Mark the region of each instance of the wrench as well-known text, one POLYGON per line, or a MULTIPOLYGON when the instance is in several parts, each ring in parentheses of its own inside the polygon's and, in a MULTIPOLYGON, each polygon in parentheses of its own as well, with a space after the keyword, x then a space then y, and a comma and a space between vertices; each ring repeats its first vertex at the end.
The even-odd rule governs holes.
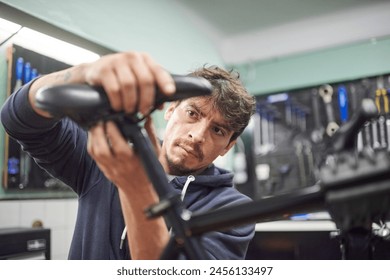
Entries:
MULTIPOLYGON (((386 96, 385 103, 385 112, 387 108, 387 111, 385 116, 386 122, 386 129, 387 147, 387 151, 390 152, 390 127, 389 110, 389 104, 388 95, 390 94, 390 90, 385 91, 386 96)), ((387 81, 388 79, 388 83, 390 83, 390 76, 388 76, 387 81)))
MULTIPOLYGON (((358 91, 354 84, 351 84, 349 88, 350 92, 350 96, 352 113, 357 111, 359 107, 360 98, 359 97, 360 90, 358 91)), ((356 142, 357 148, 357 150, 360 154, 363 150, 363 133, 361 128, 357 136, 357 144, 356 142)))
POLYGON ((306 186, 306 172, 304 154, 303 145, 301 142, 297 142, 295 146, 295 152, 298 162, 298 170, 300 182, 300 186, 306 186))
POLYGON ((321 122, 320 108, 318 91, 317 89, 313 89, 311 97, 312 102, 312 106, 314 117, 314 123, 315 129, 313 130, 311 134, 311 138, 314 143, 318 143, 322 141, 325 130, 321 122))
POLYGON ((335 121, 334 113, 332 103, 333 87, 328 84, 324 85, 319 88, 319 93, 323 100, 325 105, 328 122, 328 124, 326 128, 326 131, 327 135, 331 137, 338 130, 339 126, 335 121))
MULTIPOLYGON (((377 82, 377 86, 375 99, 375 103, 377 107, 379 113, 379 117, 377 121, 373 121, 373 125, 377 123, 379 124, 379 133, 380 138, 378 142, 378 132, 376 131, 375 130, 376 134, 375 136, 376 138, 376 142, 374 142, 374 148, 386 148, 386 127, 385 129, 386 124, 386 120, 385 116, 389 111, 389 107, 387 93, 386 89, 384 88, 384 84, 383 77, 378 77, 377 82), (383 102, 380 101, 382 100, 383 102), (383 103, 383 108, 382 106, 383 103)), ((374 133, 374 129, 373 132, 374 133)))
POLYGON ((380 115, 378 119, 380 140, 374 147, 375 148, 386 148, 386 139, 385 130, 386 120, 384 114, 385 113, 387 114, 389 110, 388 105, 387 93, 386 90, 382 88, 377 88, 376 93, 375 102, 378 109, 378 111, 380 115), (381 99, 383 99, 383 111, 382 109, 381 102, 382 104, 381 99))

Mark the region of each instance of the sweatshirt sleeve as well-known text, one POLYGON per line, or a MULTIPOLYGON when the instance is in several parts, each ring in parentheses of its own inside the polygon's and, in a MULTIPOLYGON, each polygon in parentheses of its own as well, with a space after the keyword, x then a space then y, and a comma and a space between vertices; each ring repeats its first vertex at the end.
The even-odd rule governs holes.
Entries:
MULTIPOLYGON (((255 223, 250 223, 244 225, 231 227, 227 229, 210 232, 203 235, 201 241, 207 255, 208 259, 223 260, 241 260, 245 259, 249 244, 253 238, 255 233, 255 223)), ((235 191, 230 187, 228 192, 224 194, 220 193, 213 202, 215 207, 213 207, 214 210, 219 209, 233 207, 237 205, 251 201, 249 198, 235 191)))
POLYGON ((87 132, 83 130, 70 120, 66 118, 59 121, 38 115, 32 108, 28 99, 28 94, 31 83, 25 85, 8 97, 1 110, 1 121, 8 135, 22 145, 23 149, 31 155, 37 164, 48 172, 53 176, 61 180, 68 185, 77 193, 80 195, 99 181, 103 176, 92 159, 91 159, 86 150, 87 140, 87 132), (94 177, 94 180, 87 180, 94 177))
MULTIPOLYGON (((201 242, 207 256, 207 259, 222 260, 241 260, 245 259, 249 244, 253 238, 255 233, 255 222, 239 226, 235 226, 225 229, 220 229, 206 233, 201 236, 201 242)), ((240 193, 232 187, 208 188, 209 192, 207 196, 202 197, 202 195, 192 198, 196 201, 188 208, 195 214, 207 214, 207 212, 215 210, 222 210, 223 208, 227 208, 250 202, 250 198, 240 193)), ((207 192, 207 188, 203 188, 202 192, 207 192)))
POLYGON ((202 244, 205 249, 207 255, 209 259, 220 260, 241 260, 245 259, 248 246, 254 235, 255 229, 255 224, 249 224, 247 225, 233 228, 229 230, 223 231, 217 231, 206 234, 202 237, 202 244))
POLYGON ((4 127, 6 131, 11 137, 21 135, 34 134, 43 130, 47 130, 53 127, 56 123, 53 119, 45 118, 37 114, 32 108, 29 102, 28 98, 28 94, 32 81, 22 87, 17 91, 10 96, 8 98, 4 104, 1 111, 1 120, 4 127))

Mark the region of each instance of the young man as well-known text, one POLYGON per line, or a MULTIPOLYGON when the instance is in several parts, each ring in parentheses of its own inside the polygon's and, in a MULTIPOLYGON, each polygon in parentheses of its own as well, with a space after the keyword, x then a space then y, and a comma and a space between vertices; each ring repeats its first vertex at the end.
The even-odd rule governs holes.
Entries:
MULTIPOLYGON (((175 86, 171 76, 145 53, 126 52, 105 56, 95 62, 76 66, 41 77, 12 94, 2 108, 1 119, 8 134, 19 141, 41 167, 73 188, 79 197, 79 209, 73 238, 69 255, 69 259, 127 259, 157 259, 169 240, 169 230, 163 218, 148 220, 143 213, 145 208, 158 202, 158 197, 149 181, 137 156, 113 122, 100 123, 90 129, 88 133, 66 118, 59 121, 53 120, 49 114, 35 107, 35 95, 38 89, 44 86, 73 83, 87 83, 91 85, 102 85, 106 91, 113 110, 133 113, 137 111, 147 116, 154 102, 154 88, 156 83, 164 94, 174 94, 175 86), (128 244, 120 249, 121 237, 126 224, 128 244)), ((231 173, 216 167, 211 163, 219 156, 227 153, 246 126, 254 109, 254 101, 234 75, 215 67, 202 69, 191 74, 209 79, 213 86, 213 97, 197 97, 171 103, 165 114, 165 118, 168 122, 161 147, 155 135, 151 120, 147 119, 145 127, 155 147, 159 160, 169 177, 173 192, 182 193, 184 207, 193 212, 210 210, 245 202, 250 200, 233 188, 231 173), (195 180, 184 189, 185 182, 194 175, 195 180)), ((210 233, 202 235, 202 244, 209 259, 244 259, 249 241, 254 235, 254 224, 210 233)))

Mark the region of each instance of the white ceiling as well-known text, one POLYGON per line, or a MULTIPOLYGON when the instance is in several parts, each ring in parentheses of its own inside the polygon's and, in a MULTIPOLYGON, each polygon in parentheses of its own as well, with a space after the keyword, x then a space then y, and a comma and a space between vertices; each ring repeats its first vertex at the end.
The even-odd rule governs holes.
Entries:
POLYGON ((259 60, 266 60, 299 53, 363 41, 390 35, 390 0, 275 0, 212 0, 208 1, 174 0, 187 15, 213 42, 217 47, 224 61, 232 64, 249 63, 259 60))
POLYGON ((200 0, 196 1, 192 0, 175 0, 176 3, 185 7, 190 11, 195 14, 222 36, 236 36, 245 33, 263 30, 310 18, 320 17, 338 12, 347 11, 354 8, 388 2, 390 0, 238 0, 200 0))

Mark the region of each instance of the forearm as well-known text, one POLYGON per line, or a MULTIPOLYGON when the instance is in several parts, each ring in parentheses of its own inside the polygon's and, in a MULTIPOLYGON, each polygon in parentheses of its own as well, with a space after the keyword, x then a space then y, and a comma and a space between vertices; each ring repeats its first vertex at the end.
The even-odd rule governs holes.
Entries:
POLYGON ((158 203, 158 198, 150 183, 147 186, 143 185, 135 192, 136 188, 130 188, 124 189, 118 188, 122 209, 122 210, 127 228, 127 235, 132 259, 158 259, 169 240, 169 234, 164 219, 161 217, 153 219, 149 219, 145 216, 144 209, 153 204, 158 203))

